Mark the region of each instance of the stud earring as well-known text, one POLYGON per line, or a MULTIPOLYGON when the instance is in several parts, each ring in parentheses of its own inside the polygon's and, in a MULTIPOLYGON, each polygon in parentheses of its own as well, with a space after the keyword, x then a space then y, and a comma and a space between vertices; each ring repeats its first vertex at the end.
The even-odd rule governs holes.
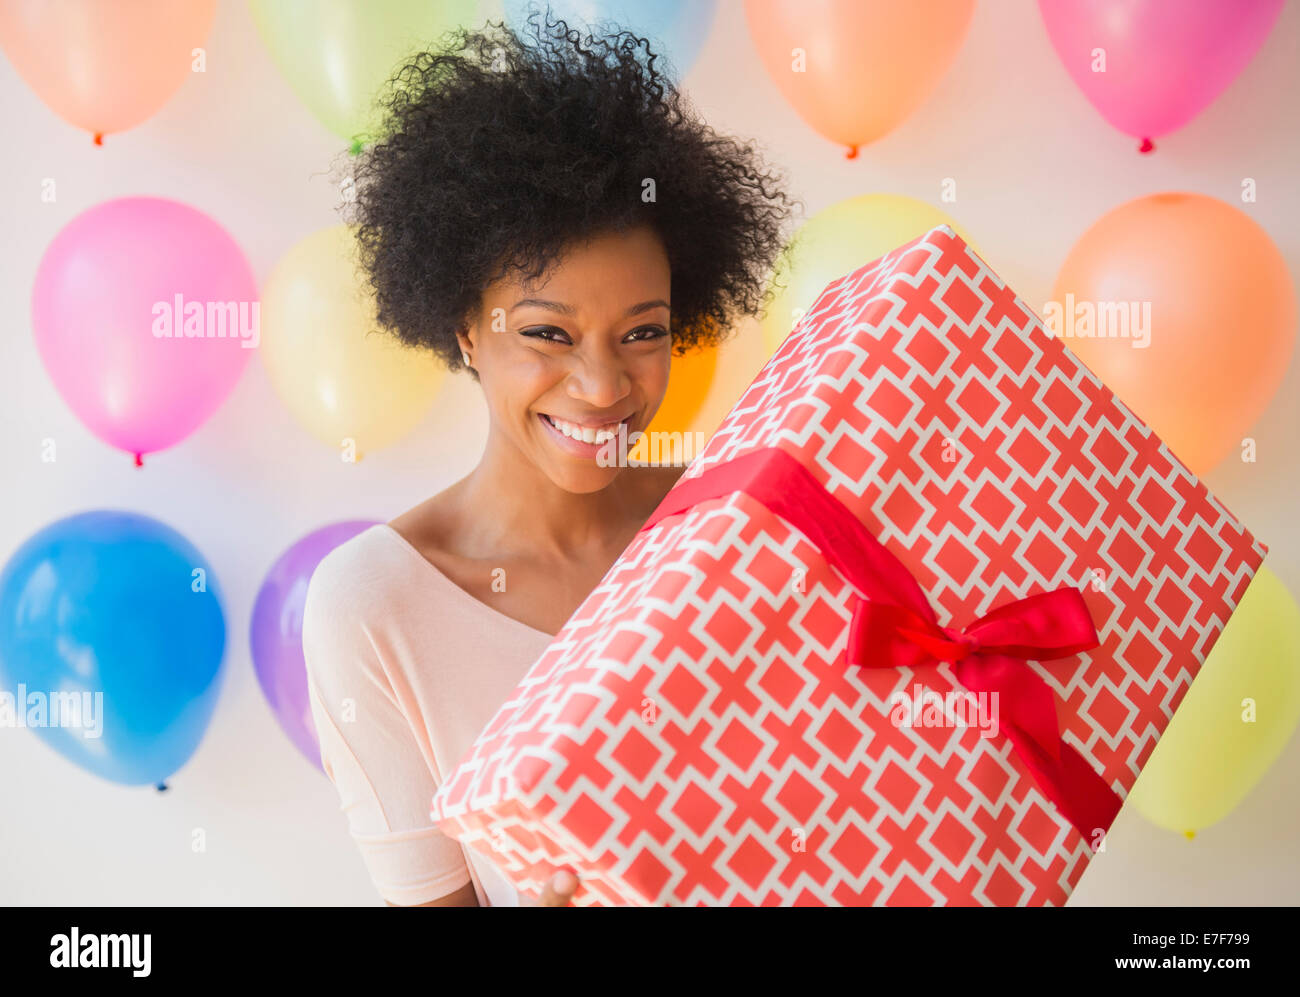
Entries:
POLYGON ((469 356, 467 352, 461 351, 461 357, 463 362, 466 367, 470 367, 471 365, 469 356))

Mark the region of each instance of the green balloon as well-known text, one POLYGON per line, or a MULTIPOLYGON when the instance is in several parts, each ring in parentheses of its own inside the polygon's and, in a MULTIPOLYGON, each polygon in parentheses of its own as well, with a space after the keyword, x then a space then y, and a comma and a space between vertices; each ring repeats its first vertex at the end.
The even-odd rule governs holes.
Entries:
POLYGON ((829 283, 846 275, 946 223, 974 249, 978 249, 962 227, 941 210, 927 203, 902 195, 879 193, 859 195, 834 203, 815 214, 800 227, 778 260, 770 283, 778 285, 763 322, 764 341, 769 355, 779 348, 801 315, 809 309, 829 283))
POLYGON ((330 131, 354 144, 377 137, 383 114, 376 102, 386 81, 406 58, 416 52, 438 46, 445 32, 478 23, 476 0, 248 0, 253 19, 277 66, 301 100, 330 131))

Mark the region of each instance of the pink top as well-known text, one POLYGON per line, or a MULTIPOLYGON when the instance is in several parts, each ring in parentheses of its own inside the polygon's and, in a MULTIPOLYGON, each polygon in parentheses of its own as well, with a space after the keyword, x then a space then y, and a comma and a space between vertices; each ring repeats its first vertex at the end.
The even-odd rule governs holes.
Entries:
POLYGON ((520 897, 505 876, 486 859, 438 830, 429 817, 430 802, 443 777, 450 773, 553 637, 498 612, 457 586, 388 525, 376 525, 339 546, 323 559, 310 580, 304 613, 303 638, 312 715, 320 740, 322 765, 341 797, 341 808, 379 894, 395 905, 416 905, 444 896, 472 882, 481 906, 516 906, 520 897))

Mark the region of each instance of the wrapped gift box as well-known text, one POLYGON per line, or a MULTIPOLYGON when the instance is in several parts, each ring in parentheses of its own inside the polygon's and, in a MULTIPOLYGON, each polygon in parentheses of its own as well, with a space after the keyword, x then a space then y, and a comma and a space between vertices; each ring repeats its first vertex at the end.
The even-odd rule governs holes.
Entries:
POLYGON ((828 285, 645 526, 539 659, 431 802, 439 827, 487 854, 521 889, 534 894, 560 864, 581 873, 576 905, 1061 904, 1068 896, 1265 555, 1266 550, 1137 417, 1114 396, 950 228, 943 226, 828 285))

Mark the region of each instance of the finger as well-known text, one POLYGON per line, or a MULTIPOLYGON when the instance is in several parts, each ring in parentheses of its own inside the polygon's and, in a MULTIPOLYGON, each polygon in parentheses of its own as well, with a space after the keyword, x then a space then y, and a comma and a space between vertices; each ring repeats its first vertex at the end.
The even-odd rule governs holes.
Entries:
POLYGON ((539 906, 567 906, 578 885, 578 880, 571 870, 562 869, 552 876, 543 889, 539 902, 539 906))

